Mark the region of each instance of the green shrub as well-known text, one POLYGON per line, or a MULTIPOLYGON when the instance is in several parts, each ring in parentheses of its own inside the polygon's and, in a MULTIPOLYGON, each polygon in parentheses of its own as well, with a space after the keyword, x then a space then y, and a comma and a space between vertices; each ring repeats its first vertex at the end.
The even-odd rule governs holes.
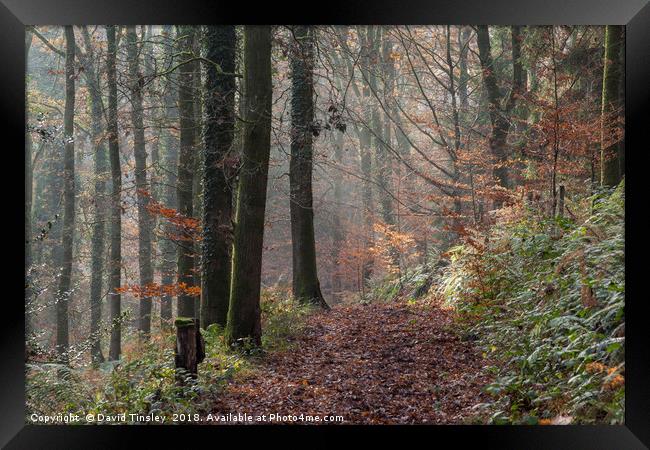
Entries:
POLYGON ((261 310, 263 330, 262 341, 262 346, 264 349, 277 351, 287 348, 291 343, 292 337, 298 334, 303 330, 305 318, 317 309, 316 306, 301 304, 292 298, 288 290, 280 289, 269 289, 264 290, 261 301, 261 310))

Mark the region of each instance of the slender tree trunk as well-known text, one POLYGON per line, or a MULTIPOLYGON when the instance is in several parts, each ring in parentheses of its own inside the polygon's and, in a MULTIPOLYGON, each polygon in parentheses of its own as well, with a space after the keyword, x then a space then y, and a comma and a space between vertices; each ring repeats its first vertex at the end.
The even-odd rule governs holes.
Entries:
POLYGON ((90 96, 91 133, 94 146, 94 197, 93 204, 94 208, 91 244, 91 273, 90 296, 91 318, 90 325, 91 359, 94 366, 104 361, 100 339, 100 326, 102 311, 102 298, 104 269, 103 265, 105 248, 106 194, 106 180, 108 173, 106 149, 103 139, 103 129, 102 122, 103 110, 101 92, 90 37, 85 26, 82 30, 86 44, 86 53, 82 62, 85 67, 85 76, 90 96))
POLYGON ((620 53, 622 49, 624 36, 624 27, 619 25, 607 25, 605 32, 605 50, 603 80, 601 126, 601 185, 610 187, 618 184, 624 171, 624 147, 621 141, 615 138, 615 131, 618 126, 616 122, 621 112, 622 104, 620 90, 620 80, 623 75, 620 53))
MULTIPOLYGON (((179 212, 184 217, 189 218, 193 217, 193 175, 196 137, 196 123, 194 105, 194 78, 197 68, 195 62, 188 62, 179 67, 179 107, 181 135, 180 140, 180 151, 178 165, 177 194, 179 212)), ((178 283, 188 286, 194 286, 194 244, 190 236, 184 236, 185 239, 180 240, 178 250, 178 283)), ((196 315, 194 298, 185 292, 181 292, 178 297, 178 317, 192 318, 196 315)), ((193 52, 195 37, 195 26, 183 26, 178 29, 178 38, 181 43, 181 50, 190 54, 193 52)))
MULTIPOLYGON (((375 160, 376 164, 375 179, 380 190, 378 196, 379 204, 383 221, 390 226, 394 224, 391 199, 386 191, 390 190, 391 167, 387 147, 390 142, 390 128, 384 114, 379 113, 378 108, 374 108, 373 130, 376 135, 374 139, 375 160)), ((390 49, 383 37, 381 31, 381 27, 376 27, 377 31, 373 40, 371 60, 376 62, 369 70, 370 85, 372 90, 385 99, 387 94, 390 90, 391 77, 389 63, 390 49), (379 78, 376 74, 378 70, 382 73, 384 85, 380 87, 379 78)))
MULTIPOLYGON (((368 127, 372 122, 373 115, 370 98, 370 89, 364 85, 362 93, 364 105, 364 119, 368 126, 363 126, 359 136, 360 146, 360 163, 363 176, 362 196, 362 200, 364 212, 364 233, 365 237, 364 250, 364 259, 362 263, 362 282, 363 293, 365 296, 365 290, 372 275, 374 263, 370 250, 374 244, 373 216, 372 171, 371 133, 368 127)), ((371 63, 369 48, 372 44, 372 27, 360 27, 358 31, 360 39, 362 58, 361 70, 366 71, 365 80, 369 78, 367 74, 371 63)))
MULTIPOLYGON (((376 182, 380 188, 379 197, 383 222, 394 231, 397 224, 392 194, 394 189, 393 170, 393 160, 389 149, 392 145, 392 121, 389 115, 390 106, 383 110, 378 121, 379 127, 378 133, 381 139, 377 139, 376 156, 376 182)), ((396 81, 396 70, 391 56, 393 49, 393 45, 389 35, 377 32, 375 48, 375 53, 381 64, 381 78, 382 84, 380 93, 384 103, 388 104, 394 97, 394 88, 396 81)), ((399 251, 390 241, 388 250, 392 267, 398 272, 399 277, 401 281, 401 264, 399 251)), ((376 72, 372 70, 371 77, 374 85, 373 89, 379 89, 376 72)))
MULTIPOLYGON (((377 180, 382 189, 389 192, 393 189, 392 182, 393 169, 392 166, 392 160, 388 148, 391 144, 391 121, 387 114, 382 114, 380 122, 381 124, 381 142, 378 143, 377 152, 378 160, 377 180)), ((392 48, 392 44, 388 36, 382 36, 381 40, 377 43, 377 47, 381 47, 381 60, 383 76, 383 88, 381 93, 385 102, 392 98, 394 94, 393 90, 395 81, 395 68, 391 59, 392 48)), ((392 197, 386 192, 382 192, 381 201, 383 219, 386 224, 393 225, 396 223, 393 210, 392 197)))
POLYGON ((110 213, 110 254, 109 289, 111 332, 109 354, 109 360, 119 360, 121 352, 121 295, 118 290, 121 285, 121 215, 122 211, 121 198, 122 185, 119 146, 119 134, 117 116, 116 48, 116 26, 106 26, 108 47, 107 56, 108 106, 108 141, 112 186, 110 213))
POLYGON ((254 344, 261 345, 260 290, 265 209, 270 149, 272 90, 271 55, 271 26, 246 26, 244 49, 246 97, 244 136, 244 141, 237 200, 237 207, 232 264, 233 264, 228 318, 225 337, 228 344, 233 345, 244 339, 250 339, 254 344))
MULTIPOLYGON (((381 139, 382 133, 382 126, 380 112, 373 94, 369 101, 370 151, 371 164, 372 166, 370 170, 371 177, 380 188, 376 196, 380 214, 385 220, 387 211, 390 209, 386 201, 385 192, 383 189, 387 188, 386 180, 379 180, 378 178, 384 169, 385 159, 385 149, 381 139), (371 163, 374 158, 374 164, 371 163)), ((368 80, 370 93, 379 94, 377 70, 379 70, 377 66, 380 61, 381 26, 369 26, 367 29, 367 39, 366 80, 368 80)))
MULTIPOLYGON (((45 220, 52 225, 48 233, 48 243, 50 246, 49 262, 60 273, 63 262, 63 252, 62 241, 63 225, 62 221, 63 211, 63 196, 65 179, 60 175, 64 173, 65 161, 65 154, 60 150, 58 142, 53 142, 51 149, 52 154, 49 166, 49 172, 45 183, 48 187, 49 191, 46 196, 45 220)), ((49 287, 53 293, 52 297, 52 301, 55 306, 47 312, 51 314, 49 318, 52 322, 56 322, 56 318, 58 313, 56 306, 58 299, 58 279, 54 279, 49 287)))
MULTIPOLYGON (((162 99, 160 93, 162 86, 163 79, 156 74, 157 58, 155 51, 155 46, 151 39, 153 35, 153 25, 147 25, 143 30, 144 38, 141 47, 141 52, 143 56, 144 75, 149 82, 144 96, 150 100, 143 107, 147 111, 146 118, 150 121, 151 134, 149 145, 151 160, 149 173, 150 177, 150 192, 153 199, 158 202, 163 201, 162 190, 164 185, 163 180, 164 175, 161 158, 161 145, 163 130, 163 108, 160 103, 162 99)), ((160 217, 156 214, 150 214, 151 246, 151 260, 153 277, 155 281, 155 273, 161 269, 162 263, 160 256, 161 244, 157 231, 159 227, 160 217)), ((150 323, 153 319, 156 303, 152 302, 150 313, 150 323)))
POLYGON ((559 128, 560 124, 558 83, 557 64, 555 33, 554 27, 550 27, 551 39, 551 51, 553 75, 553 93, 554 105, 553 150, 553 164, 551 176, 551 190, 550 194, 551 198, 551 207, 550 216, 555 218, 557 203, 557 178, 558 160, 560 151, 559 142, 559 128))
MULTIPOLYGON (((332 280, 332 292, 335 299, 340 300, 342 292, 342 276, 340 264, 340 252, 344 245, 344 228, 342 224, 340 212, 343 204, 344 190, 343 181, 340 173, 336 173, 333 180, 334 188, 334 204, 335 210, 332 217, 332 255, 331 253, 333 267, 332 280)), ((343 147, 343 133, 334 130, 335 136, 335 163, 343 165, 344 150, 343 147)))
POLYGON ((469 76, 468 67, 468 58, 469 44, 471 33, 471 28, 467 26, 462 26, 459 32, 460 55, 459 62, 459 80, 458 93, 460 102, 461 114, 466 112, 468 107, 468 98, 469 100, 468 89, 469 76))
MULTIPOLYGON (((178 139, 171 133, 171 127, 178 127, 178 90, 176 86, 176 78, 173 73, 166 76, 163 99, 164 103, 165 126, 162 132, 162 144, 165 154, 165 169, 164 196, 167 208, 177 209, 177 189, 178 139)), ((160 244, 161 250, 161 285, 172 285, 176 279, 177 247, 171 237, 175 231, 172 224, 166 222, 164 226, 165 236, 160 244)), ((172 296, 164 294, 161 298, 161 327, 169 329, 171 325, 172 313, 172 296)), ((165 69, 172 67, 174 50, 173 43, 173 26, 163 26, 163 32, 167 37, 168 42, 165 48, 165 69)))
MULTIPOLYGON (((405 160, 409 160, 411 152, 411 145, 405 129, 399 109, 396 103, 392 103, 391 114, 395 119, 395 128, 394 133, 398 151, 401 159, 405 160)), ((401 170, 401 164, 396 165, 396 174, 398 179, 403 181, 403 191, 407 200, 412 203, 420 202, 413 197, 417 194, 414 186, 411 174, 407 173, 403 176, 401 170)), ((415 236, 415 239, 417 251, 420 255, 420 263, 425 265, 427 257, 427 233, 423 232, 415 236)), ((399 88, 400 92, 405 92, 407 87, 401 79, 399 88)))
MULTIPOLYGON (((32 141, 29 129, 29 122, 28 105, 26 101, 25 108, 25 210, 25 336, 29 337, 32 331, 31 308, 32 291, 31 278, 32 254, 32 198, 33 184, 32 151, 32 141)), ((29 73, 28 68, 28 59, 33 37, 32 33, 26 30, 25 55, 26 73, 29 73)))
POLYGON ((75 180, 74 125, 75 89, 75 39, 73 26, 65 26, 65 55, 65 95, 64 118, 64 138, 65 142, 64 155, 64 204, 62 246, 62 266, 57 295, 57 350, 61 363, 68 364, 69 334, 69 326, 68 307, 71 294, 71 284, 74 228, 75 220, 75 180))
POLYGON ((96 131, 102 132, 95 129, 97 122, 101 117, 101 109, 96 112, 96 99, 91 98, 93 113, 93 132, 95 144, 95 161, 94 165, 95 185, 95 211, 91 242, 92 261, 91 266, 91 291, 90 295, 91 317, 90 329, 91 349, 91 357, 94 364, 102 363, 104 359, 101 349, 100 336, 100 326, 102 311, 102 292, 104 271, 103 267, 105 244, 105 187, 106 163, 105 146, 100 142, 101 136, 95 135, 96 131))
POLYGON ((230 290, 230 251, 232 240, 232 200, 231 177, 234 171, 231 149, 233 142, 235 118, 235 83, 236 35, 234 26, 208 26, 206 36, 205 57, 219 65, 220 69, 211 64, 206 65, 203 142, 204 146, 203 185, 203 219, 201 301, 201 325, 204 329, 211 324, 226 325, 230 290))
POLYGON ((291 121, 290 197, 290 205, 293 263, 293 297, 304 303, 312 303, 328 309, 322 294, 317 274, 315 241, 313 219, 312 174, 313 164, 313 50, 313 31, 310 27, 298 26, 294 28, 294 35, 297 42, 293 42, 290 61, 292 78, 291 121))
MULTIPOLYGON (((621 31, 621 41, 618 60, 620 69, 619 74, 619 116, 624 123, 625 117, 625 94, 626 50, 625 52, 626 44, 626 30, 624 27, 621 31)), ((624 124, 622 124, 623 134, 618 144, 619 177, 621 179, 625 176, 625 141, 624 124)))
MULTIPOLYGON (((142 96, 144 79, 141 72, 139 63, 140 51, 135 26, 128 26, 126 34, 130 92, 131 96, 131 118, 133 130, 135 165, 135 176, 138 211, 138 255, 140 284, 143 288, 153 283, 152 251, 151 242, 151 220, 147 205, 150 194, 147 179, 147 156, 146 152, 143 119, 143 101, 142 96)), ((139 319, 138 329, 142 334, 143 339, 150 335, 152 301, 150 297, 140 298, 139 319)))
MULTIPOLYGON (((454 71, 454 64, 451 55, 451 28, 448 24, 446 27, 446 58, 449 82, 449 93, 451 98, 452 114, 454 129, 454 150, 451 152, 452 168, 454 176, 453 182, 460 183, 462 175, 460 171, 458 160, 458 154, 461 148, 461 139, 460 116, 457 102, 454 71)), ((462 205, 460 189, 455 189, 454 196, 454 211, 457 215, 454 220, 455 227, 458 228, 461 224, 462 205)), ((454 231, 453 238, 458 236, 454 231)))

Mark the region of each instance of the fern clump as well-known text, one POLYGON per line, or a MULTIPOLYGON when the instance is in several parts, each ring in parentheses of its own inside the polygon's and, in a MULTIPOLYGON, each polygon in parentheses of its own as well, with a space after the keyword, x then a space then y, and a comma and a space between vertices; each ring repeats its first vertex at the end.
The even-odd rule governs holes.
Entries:
POLYGON ((452 263, 444 272, 437 286, 438 295, 456 308, 459 320, 472 334, 478 336, 484 356, 494 364, 486 368, 496 380, 485 389, 493 398, 493 402, 480 405, 476 410, 491 423, 623 423, 625 374, 624 349, 625 344, 624 187, 623 182, 616 190, 602 193, 583 201, 586 219, 580 220, 575 216, 542 220, 530 209, 516 219, 494 226, 488 235, 475 237, 448 251, 452 263))

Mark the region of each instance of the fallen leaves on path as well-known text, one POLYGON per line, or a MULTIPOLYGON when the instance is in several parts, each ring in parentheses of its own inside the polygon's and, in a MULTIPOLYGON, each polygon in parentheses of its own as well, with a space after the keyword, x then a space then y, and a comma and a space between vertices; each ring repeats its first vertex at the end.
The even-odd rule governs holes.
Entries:
POLYGON ((480 372, 484 361, 470 342, 463 342, 451 331, 452 323, 451 313, 435 307, 403 303, 337 306, 330 311, 316 314, 309 318, 305 333, 298 337, 290 350, 267 355, 250 377, 230 384, 213 409, 216 414, 284 415, 343 416, 343 424, 458 424, 471 414, 471 407, 488 399, 480 390, 489 382, 480 372))

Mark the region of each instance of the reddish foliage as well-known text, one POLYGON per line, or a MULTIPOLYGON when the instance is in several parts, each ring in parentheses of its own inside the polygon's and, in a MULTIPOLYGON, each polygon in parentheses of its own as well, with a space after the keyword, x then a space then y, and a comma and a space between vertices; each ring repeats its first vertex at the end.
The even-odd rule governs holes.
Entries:
POLYGON ((199 286, 188 286, 186 283, 182 282, 177 284, 162 285, 157 283, 150 283, 144 286, 134 285, 126 285, 116 289, 120 293, 131 293, 137 298, 143 298, 169 296, 177 296, 181 294, 192 296, 200 296, 201 290, 199 286))
POLYGON ((192 241, 200 239, 200 224, 198 219, 192 217, 188 217, 182 214, 175 209, 166 207, 162 203, 155 201, 147 190, 138 189, 139 193, 148 199, 146 207, 151 214, 159 216, 165 219, 178 228, 179 232, 172 235, 168 236, 175 241, 192 241))

